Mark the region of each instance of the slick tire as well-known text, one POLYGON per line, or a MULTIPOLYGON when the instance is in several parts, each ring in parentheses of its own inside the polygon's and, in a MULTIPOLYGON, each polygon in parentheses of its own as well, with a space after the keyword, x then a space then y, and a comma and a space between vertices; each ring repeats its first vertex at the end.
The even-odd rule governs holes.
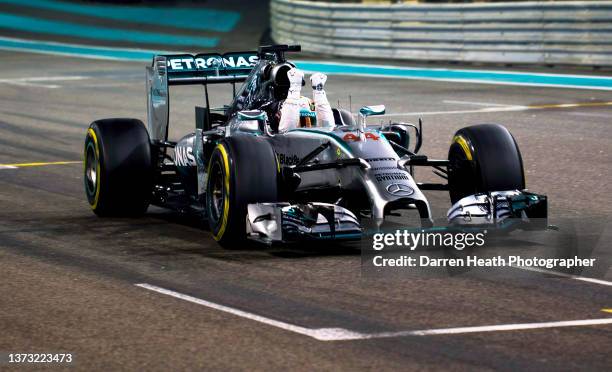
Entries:
POLYGON ((208 221, 213 238, 226 248, 232 244, 243 243, 246 239, 246 220, 248 203, 267 202, 278 202, 278 187, 279 167, 276 156, 271 145, 263 138, 245 135, 226 138, 220 142, 213 151, 208 166, 208 176, 206 196, 206 212, 208 221))
POLYGON ((525 188, 525 181, 522 158, 517 143, 511 134, 504 126, 493 124, 483 124, 464 128, 456 132, 449 150, 448 157, 450 162, 448 178, 449 191, 451 202, 454 203, 466 196, 484 192, 512 190, 516 189, 521 190, 525 188))
POLYGON ((141 121, 127 118, 98 120, 92 123, 87 130, 84 148, 84 182, 87 199, 94 213, 99 216, 138 216, 145 213, 149 205, 152 189, 153 170, 150 145, 148 133, 141 121))

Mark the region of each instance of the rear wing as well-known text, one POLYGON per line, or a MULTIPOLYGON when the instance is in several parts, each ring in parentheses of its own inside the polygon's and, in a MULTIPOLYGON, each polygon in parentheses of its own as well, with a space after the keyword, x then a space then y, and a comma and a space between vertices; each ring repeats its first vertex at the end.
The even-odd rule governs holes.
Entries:
POLYGON ((157 65, 160 72, 163 70, 159 67, 165 66, 167 74, 169 85, 207 84, 244 81, 252 69, 257 63, 259 59, 257 52, 233 52, 222 55, 214 53, 192 55, 188 54, 168 55, 155 56, 153 66, 157 65))
POLYGON ((154 57, 152 65, 146 68, 147 109, 148 119, 147 124, 151 140, 158 141, 167 141, 169 110, 169 86, 176 85, 185 85, 225 83, 233 83, 245 81, 252 69, 259 60, 258 52, 233 52, 221 55, 216 53, 201 54, 193 55, 189 54, 159 55, 154 57))

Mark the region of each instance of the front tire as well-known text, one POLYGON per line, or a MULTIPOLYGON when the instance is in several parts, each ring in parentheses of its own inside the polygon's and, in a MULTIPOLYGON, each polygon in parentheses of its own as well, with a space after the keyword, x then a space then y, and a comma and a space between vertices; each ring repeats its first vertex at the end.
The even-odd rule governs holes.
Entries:
POLYGON ((450 162, 448 180, 451 202, 454 203, 466 196, 484 192, 515 190, 521 190, 525 188, 525 180, 522 159, 518 146, 512 135, 504 126, 493 124, 483 124, 464 128, 456 132, 449 150, 448 158, 450 162))
POLYGON ((105 119, 93 122, 88 129, 85 140, 84 153, 84 183, 87 199, 94 213, 99 216, 138 216, 146 212, 151 197, 153 172, 151 158, 151 152, 148 133, 141 121, 134 119, 105 119))
POLYGON ((246 217, 248 204, 260 202, 278 202, 278 177, 279 171, 276 156, 269 142, 262 138, 244 135, 227 138, 220 142, 213 151, 209 162, 206 198, 206 208, 209 225, 214 239, 222 245, 243 242, 246 238, 246 217))

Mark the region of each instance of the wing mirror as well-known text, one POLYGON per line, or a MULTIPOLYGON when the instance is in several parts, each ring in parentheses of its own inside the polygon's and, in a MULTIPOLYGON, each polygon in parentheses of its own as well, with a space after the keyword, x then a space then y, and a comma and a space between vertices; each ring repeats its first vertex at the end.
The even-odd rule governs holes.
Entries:
POLYGON ((365 117, 370 116, 381 115, 385 114, 386 109, 385 105, 376 105, 372 106, 365 106, 360 109, 359 113, 365 117))
POLYGON ((239 130, 253 132, 261 131, 262 132, 268 134, 266 123, 267 123, 267 115, 265 111, 257 110, 250 110, 246 111, 242 111, 238 112, 237 116, 239 121, 238 126, 239 130))
POLYGON ((254 110, 250 111, 240 111, 238 114, 238 118, 242 121, 266 120, 267 118, 267 114, 263 111, 257 110, 254 110))
POLYGON ((359 118, 358 122, 359 130, 363 132, 366 126, 366 119, 368 116, 383 115, 386 111, 386 107, 383 105, 376 105, 372 106, 363 106, 359 111, 359 118))

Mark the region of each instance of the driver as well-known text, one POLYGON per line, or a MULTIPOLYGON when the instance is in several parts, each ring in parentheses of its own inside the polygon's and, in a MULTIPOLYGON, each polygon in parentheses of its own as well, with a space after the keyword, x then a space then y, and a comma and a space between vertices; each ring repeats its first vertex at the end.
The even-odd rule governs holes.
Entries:
POLYGON ((301 95, 302 84, 304 75, 302 71, 296 68, 291 68, 287 73, 289 84, 289 88, 287 98, 280 104, 277 112, 279 125, 277 130, 281 133, 293 129, 301 127, 335 127, 333 113, 325 92, 323 88, 327 79, 327 75, 320 73, 316 73, 311 76, 310 80, 313 91, 313 101, 301 95))

